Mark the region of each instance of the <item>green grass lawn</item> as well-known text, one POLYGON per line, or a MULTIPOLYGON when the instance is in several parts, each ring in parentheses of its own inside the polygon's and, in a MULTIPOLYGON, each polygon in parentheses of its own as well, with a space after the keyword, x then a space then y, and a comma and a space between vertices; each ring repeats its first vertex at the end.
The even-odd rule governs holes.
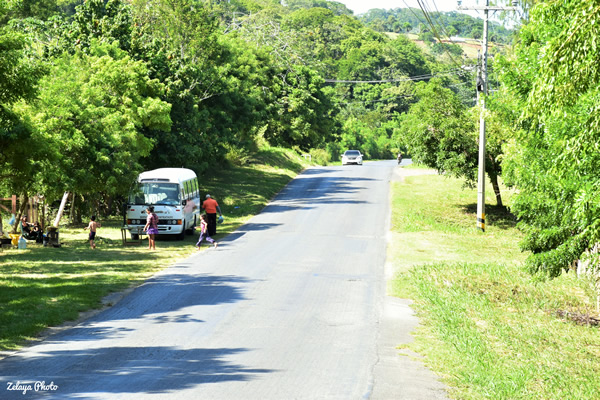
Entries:
POLYGON ((412 299, 421 323, 415 334, 415 342, 405 346, 425 356, 425 362, 451 388, 450 397, 459 399, 600 399, 600 331, 598 326, 577 323, 589 316, 598 316, 594 306, 595 300, 587 282, 570 273, 548 282, 530 276, 524 267, 525 254, 519 252, 518 243, 521 236, 511 215, 495 207, 491 189, 485 189, 490 196, 486 202, 486 233, 476 230, 476 190, 463 190, 461 181, 437 175, 407 177, 393 186, 392 239, 387 256, 397 272, 388 287, 392 295, 412 299))
MULTIPOLYGON (((156 251, 147 251, 147 240, 140 245, 122 246, 121 234, 122 218, 116 217, 108 220, 99 220, 103 226, 98 230, 97 250, 90 249, 84 223, 80 226, 60 226, 59 239, 63 244, 61 248, 45 247, 28 242, 27 249, 6 249, 0 253, 0 351, 17 349, 29 340, 33 340, 47 327, 59 325, 66 321, 77 319, 81 312, 102 307, 102 299, 108 294, 122 290, 140 283, 154 273, 195 252, 196 235, 188 236, 181 242, 168 237, 158 238, 156 251)), ((261 210, 273 196, 308 164, 292 152, 279 149, 268 149, 254 155, 250 166, 216 170, 214 174, 199 177, 203 194, 210 193, 219 203, 225 218, 214 237, 217 241, 240 226, 261 210)))

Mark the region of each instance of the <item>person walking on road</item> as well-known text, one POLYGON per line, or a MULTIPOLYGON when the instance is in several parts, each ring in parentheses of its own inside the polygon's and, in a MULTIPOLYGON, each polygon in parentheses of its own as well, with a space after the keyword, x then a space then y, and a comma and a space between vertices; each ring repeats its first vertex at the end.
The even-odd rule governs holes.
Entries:
POLYGON ((210 244, 211 242, 216 249, 217 246, 217 242, 213 239, 212 239, 208 233, 208 227, 207 218, 205 214, 200 215, 200 235, 198 240, 196 244, 197 249, 200 250, 201 243, 205 238, 210 244))
POLYGON ((208 225, 208 235, 212 236, 216 234, 217 217, 217 211, 222 218, 221 210, 216 200, 213 199, 210 194, 206 194, 206 199, 203 203, 202 206, 206 213, 206 221, 208 225))
POLYGON ((158 217, 154 210, 154 206, 149 206, 147 210, 147 220, 146 224, 143 229, 148 236, 149 242, 149 250, 155 250, 155 237, 158 233, 158 217))

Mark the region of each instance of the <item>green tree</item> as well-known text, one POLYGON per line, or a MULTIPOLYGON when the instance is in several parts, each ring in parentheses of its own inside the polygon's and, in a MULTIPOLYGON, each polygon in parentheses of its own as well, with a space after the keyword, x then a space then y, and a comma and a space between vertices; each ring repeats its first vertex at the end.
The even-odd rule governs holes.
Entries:
POLYGON ((483 27, 478 25, 475 25, 472 29, 470 34, 472 38, 477 39, 481 39, 483 35, 483 27))
MULTIPOLYGON (((337 61, 343 57, 342 41, 348 37, 350 33, 359 28, 357 21, 347 16, 336 16, 332 11, 322 8, 312 8, 310 9, 301 9, 283 17, 281 28, 286 34, 280 34, 275 37, 280 42, 294 50, 287 50, 288 55, 293 57, 292 63, 298 63, 301 59, 310 60, 311 66, 326 75, 331 76, 337 76, 337 61)), ((282 47, 272 41, 269 46, 282 47)))
POLYGON ((153 1, 133 1, 133 20, 135 28, 133 34, 131 55, 148 63, 151 75, 165 85, 164 100, 171 104, 172 130, 166 133, 150 129, 144 131, 145 136, 151 138, 156 144, 151 154, 144 162, 148 168, 173 165, 190 167, 198 172, 205 171, 210 164, 224 159, 225 151, 224 145, 232 140, 229 127, 223 126, 221 119, 224 110, 212 104, 228 94, 227 78, 222 74, 236 61, 229 59, 225 47, 219 41, 220 30, 218 18, 199 0, 153 0, 153 1))
POLYGON ((432 73, 430 64, 422 50, 412 41, 400 34, 396 39, 389 41, 384 51, 387 63, 389 67, 394 73, 383 77, 388 78, 399 78, 402 76, 415 77, 432 73))
POLYGON ((428 44, 432 44, 436 42, 436 41, 435 37, 433 33, 429 31, 424 31, 426 32, 423 32, 418 35, 418 39, 423 41, 428 44))
MULTIPOLYGON (((29 124, 14 111, 14 103, 21 101, 32 101, 38 94, 38 82, 47 70, 44 65, 29 47, 29 41, 27 37, 6 26, 1 26, 0 31, 0 193, 21 194, 26 192, 33 185, 31 180, 33 165, 31 158, 40 150, 33 137, 29 124)), ((0 7, 0 15, 6 15, 7 9, 0 7)))
POLYGON ((600 7, 594 2, 558 2, 538 5, 531 10, 531 22, 522 29, 514 56, 503 65, 502 81, 506 84, 522 111, 515 135, 507 149, 504 165, 506 181, 519 189, 511 207, 521 221, 520 225, 527 235, 522 247, 534 253, 527 261, 532 271, 554 276, 569 269, 573 262, 581 258, 584 251, 600 241, 600 154, 597 150, 600 145, 600 119, 599 115, 600 93, 600 68, 597 62, 600 52, 597 43, 600 33, 597 22, 600 17, 600 7))
MULTIPOLYGON (((417 94, 419 100, 401 120, 401 131, 398 142, 405 145, 415 161, 436 169, 440 172, 464 179, 467 186, 474 186, 477 180, 478 160, 478 109, 465 106, 454 92, 444 87, 442 80, 436 78, 427 83, 418 83, 417 94)), ((490 123, 487 134, 489 139, 486 143, 486 172, 493 186, 498 206, 503 206, 498 179, 502 171, 500 161, 505 131, 496 123, 490 123)))
POLYGON ((7 17, 16 19, 25 18, 34 18, 44 20, 59 14, 72 12, 77 4, 83 2, 80 0, 20 0, 16 1, 11 1, 12 5, 8 14, 7 17))
POLYGON ((97 45, 92 41, 89 55, 79 52, 72 56, 66 54, 55 60, 51 72, 41 82, 42 89, 36 102, 21 105, 20 112, 31 120, 38 143, 44 143, 45 156, 34 160, 37 180, 44 186, 44 192, 49 199, 57 198, 61 192, 70 191, 94 197, 99 194, 124 194, 141 169, 140 159, 148 154, 152 147, 152 141, 139 133, 144 126, 168 131, 171 123, 169 116, 170 105, 158 99, 163 86, 158 82, 150 80, 146 66, 141 62, 133 60, 113 45, 97 45))
POLYGON ((297 146, 304 150, 321 146, 333 139, 338 131, 335 120, 337 109, 331 102, 331 90, 324 87, 323 80, 315 71, 303 66, 298 66, 289 71, 278 95, 272 111, 276 117, 271 119, 269 123, 269 128, 265 136, 272 144, 288 146, 297 146))
POLYGON ((413 105, 402 121, 401 129, 404 132, 400 141, 406 145, 415 162, 420 163, 436 169, 441 173, 447 173, 465 179, 467 183, 472 185, 476 180, 477 158, 477 144, 476 127, 467 113, 467 109, 452 91, 443 87, 439 80, 435 79, 427 83, 417 83, 417 94, 419 101, 413 105))

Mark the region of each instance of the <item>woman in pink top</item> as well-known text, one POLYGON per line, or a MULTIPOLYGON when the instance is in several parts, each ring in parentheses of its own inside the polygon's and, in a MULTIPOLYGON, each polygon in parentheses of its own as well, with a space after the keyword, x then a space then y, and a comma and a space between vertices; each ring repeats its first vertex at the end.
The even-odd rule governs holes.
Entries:
POLYGON ((155 250, 155 235, 159 234, 158 227, 158 216, 154 212, 154 207, 150 206, 147 210, 147 215, 148 213, 146 225, 144 226, 144 230, 148 236, 149 240, 149 249, 155 250))

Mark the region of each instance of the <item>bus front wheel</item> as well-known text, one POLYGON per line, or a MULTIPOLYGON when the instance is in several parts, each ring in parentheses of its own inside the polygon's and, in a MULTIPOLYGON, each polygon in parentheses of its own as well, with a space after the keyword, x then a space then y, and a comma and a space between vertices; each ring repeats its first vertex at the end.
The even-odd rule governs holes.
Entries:
POLYGON ((196 217, 194 214, 194 220, 193 224, 190 228, 185 230, 186 234, 189 235, 193 235, 195 230, 196 224, 196 217))

